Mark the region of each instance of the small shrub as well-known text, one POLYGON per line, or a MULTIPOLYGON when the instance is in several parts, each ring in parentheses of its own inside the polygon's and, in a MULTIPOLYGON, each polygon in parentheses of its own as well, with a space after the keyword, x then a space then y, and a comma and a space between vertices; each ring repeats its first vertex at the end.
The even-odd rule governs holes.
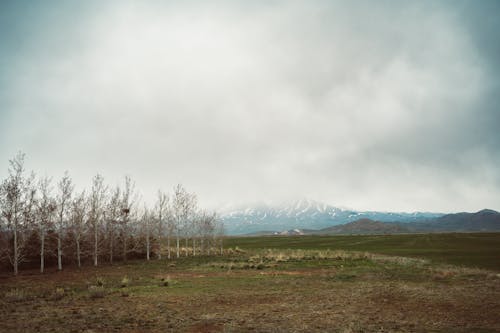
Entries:
POLYGON ((239 254, 246 253, 246 251, 241 249, 237 246, 236 246, 234 250, 234 252, 239 254))
POLYGON ((90 286, 89 289, 89 295, 91 299, 101 298, 105 297, 106 293, 105 288, 102 286, 90 286))
POLYGON ((104 287, 105 280, 103 279, 105 278, 100 277, 96 277, 96 285, 100 287, 104 287))
POLYGON ((28 299, 27 295, 23 290, 19 289, 15 288, 17 289, 12 289, 5 294, 5 300, 9 301, 10 302, 20 302, 28 299))
POLYGON ((130 282, 130 281, 127 276, 126 276, 122 278, 120 286, 122 287, 120 288, 124 288, 128 286, 130 282))
POLYGON ((171 281, 170 276, 165 277, 167 278, 163 278, 162 277, 160 286, 164 286, 165 287, 169 286, 171 281))
POLYGON ((56 301, 61 299, 64 298, 65 294, 65 292, 64 288, 56 288, 55 292, 52 295, 51 299, 56 301))

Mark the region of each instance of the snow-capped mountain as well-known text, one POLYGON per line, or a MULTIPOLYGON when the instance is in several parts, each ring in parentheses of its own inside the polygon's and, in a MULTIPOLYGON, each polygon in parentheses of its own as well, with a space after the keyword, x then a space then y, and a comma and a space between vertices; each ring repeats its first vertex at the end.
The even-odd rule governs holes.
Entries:
POLYGON ((233 208, 226 208, 221 213, 221 217, 225 225, 226 232, 231 235, 252 233, 262 231, 274 231, 294 229, 320 229, 350 222, 363 218, 386 222, 398 221, 399 222, 412 222, 423 221, 427 219, 441 216, 444 214, 418 212, 412 213, 374 212, 367 211, 363 212, 335 207, 330 205, 312 200, 303 199, 297 201, 281 203, 282 204, 258 204, 245 207, 233 208))

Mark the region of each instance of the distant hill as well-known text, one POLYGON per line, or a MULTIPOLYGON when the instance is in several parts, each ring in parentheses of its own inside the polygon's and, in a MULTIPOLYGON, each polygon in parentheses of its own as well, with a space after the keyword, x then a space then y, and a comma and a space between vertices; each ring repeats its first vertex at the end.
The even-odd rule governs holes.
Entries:
POLYGON ((411 228, 418 231, 500 231, 500 213, 496 211, 488 209, 484 209, 475 213, 466 213, 466 212, 451 214, 447 214, 443 216, 412 224, 411 228))
POLYGON ((386 234, 403 233, 407 233, 411 231, 408 228, 395 223, 375 221, 373 220, 364 218, 351 222, 341 225, 334 226, 327 228, 321 229, 315 233, 322 234, 386 234))

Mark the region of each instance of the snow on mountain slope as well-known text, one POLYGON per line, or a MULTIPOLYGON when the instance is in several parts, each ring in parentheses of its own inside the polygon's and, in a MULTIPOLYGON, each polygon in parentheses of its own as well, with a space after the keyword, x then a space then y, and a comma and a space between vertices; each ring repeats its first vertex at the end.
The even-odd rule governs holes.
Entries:
POLYGON ((276 204, 258 204, 250 206, 229 209, 227 208, 221 212, 221 216, 228 234, 232 235, 252 233, 264 230, 314 229, 320 229, 350 222, 363 218, 367 218, 379 221, 388 222, 392 221, 405 222, 416 222, 440 216, 444 214, 414 212, 412 213, 370 212, 359 212, 354 210, 338 208, 330 205, 312 200, 303 199, 295 201, 276 204))

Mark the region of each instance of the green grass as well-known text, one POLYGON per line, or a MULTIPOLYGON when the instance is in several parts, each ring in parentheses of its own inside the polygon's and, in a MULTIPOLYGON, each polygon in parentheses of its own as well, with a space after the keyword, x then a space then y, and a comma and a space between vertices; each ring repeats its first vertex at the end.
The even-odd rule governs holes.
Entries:
POLYGON ((375 253, 428 259, 434 262, 470 267, 474 267, 500 271, 500 233, 450 233, 436 234, 375 235, 323 236, 290 236, 246 237, 231 237, 226 240, 226 246, 231 247, 237 246, 241 249, 263 249, 267 248, 282 249, 322 249, 360 251, 375 253))

